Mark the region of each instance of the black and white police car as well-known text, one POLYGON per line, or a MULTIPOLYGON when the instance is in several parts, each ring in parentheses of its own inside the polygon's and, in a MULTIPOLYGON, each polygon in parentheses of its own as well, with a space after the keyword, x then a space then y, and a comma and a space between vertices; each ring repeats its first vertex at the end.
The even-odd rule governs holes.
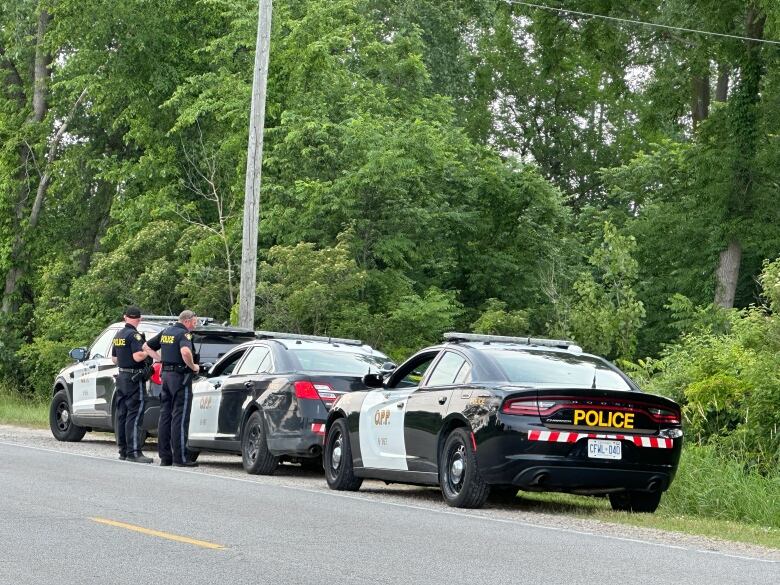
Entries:
POLYGON ((653 512, 674 477, 679 460, 682 441, 680 406, 667 398, 643 393, 624 373, 602 358, 584 353, 568 341, 448 333, 443 344, 423 349, 384 378, 375 374, 364 377, 365 383, 377 389, 350 393, 338 399, 328 414, 323 460, 328 486, 338 490, 358 490, 365 477, 401 483, 440 485, 446 503, 458 507, 480 507, 492 492, 513 498, 519 489, 531 491, 555 491, 609 496, 613 509, 653 512))
POLYGON ((254 474, 272 474, 281 460, 285 459, 320 468, 326 416, 331 404, 342 394, 367 389, 361 378, 369 372, 377 373, 394 367, 385 355, 358 340, 258 331, 256 340, 236 347, 221 358, 205 375, 194 379, 188 445, 191 460, 202 451, 241 453, 245 471, 254 474))
MULTIPOLYGON (((50 428, 54 437, 61 441, 79 442, 87 431, 113 431, 115 424, 115 396, 117 367, 111 360, 111 347, 114 336, 125 325, 122 321, 107 327, 95 340, 89 348, 75 348, 68 353, 75 363, 63 368, 55 378, 50 406, 50 428)), ((201 318, 199 326, 193 330, 193 340, 196 356, 201 364, 212 364, 236 345, 254 339, 254 331, 212 324, 210 318, 201 318)), ((147 383, 143 423, 144 441, 147 433, 156 433, 158 425, 161 383, 158 366, 155 373, 147 383)), ((149 339, 177 320, 176 316, 144 316, 137 329, 149 339)))

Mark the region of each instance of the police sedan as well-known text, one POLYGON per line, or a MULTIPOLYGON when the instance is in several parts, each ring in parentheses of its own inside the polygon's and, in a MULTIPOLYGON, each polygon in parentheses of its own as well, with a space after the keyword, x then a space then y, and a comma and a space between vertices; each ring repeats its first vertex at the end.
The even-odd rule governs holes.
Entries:
POLYGON ((224 355, 205 375, 194 380, 188 444, 191 459, 201 451, 241 453, 245 470, 252 474, 272 474, 283 459, 315 467, 321 466, 321 453, 327 411, 340 395, 354 391, 368 389, 361 380, 365 374, 394 368, 386 356, 357 340, 261 331, 255 333, 259 340, 240 345, 224 355))
POLYGON ((386 377, 374 374, 364 377, 365 384, 377 388, 343 395, 332 407, 327 419, 323 464, 328 485, 335 490, 358 490, 364 478, 425 485, 440 485, 446 503, 456 507, 480 507, 491 493, 514 497, 519 489, 530 491, 554 491, 609 496, 613 509, 653 513, 674 477, 680 456, 682 438, 680 406, 667 398, 643 393, 624 373, 602 358, 582 353, 580 348, 567 341, 451 333, 445 335, 445 343, 420 351, 386 377))
MULTIPOLYGON (((115 427, 116 407, 116 386, 115 377, 118 371, 110 356, 112 340, 125 323, 119 322, 110 325, 100 333, 89 348, 82 347, 71 350, 69 355, 75 362, 62 369, 55 378, 50 406, 50 428, 53 435, 59 441, 73 442, 81 440, 88 431, 113 431, 115 427)), ((201 318, 199 326, 193 330, 193 342, 197 359, 202 365, 212 364, 236 345, 254 339, 254 331, 226 326, 210 324, 210 318, 201 318)), ((161 383, 159 375, 159 364, 155 364, 155 373, 147 383, 142 430, 144 439, 148 433, 155 433, 158 425, 161 383)), ((144 316, 138 326, 139 332, 150 338, 179 319, 175 316, 144 316)))

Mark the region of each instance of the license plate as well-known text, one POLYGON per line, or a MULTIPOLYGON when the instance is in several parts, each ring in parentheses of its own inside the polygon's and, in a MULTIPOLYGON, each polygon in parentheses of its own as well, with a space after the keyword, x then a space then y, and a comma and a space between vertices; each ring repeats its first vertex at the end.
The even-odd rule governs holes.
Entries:
POLYGON ((622 458, 622 445, 620 441, 589 439, 588 442, 588 458, 608 459, 619 460, 622 458))

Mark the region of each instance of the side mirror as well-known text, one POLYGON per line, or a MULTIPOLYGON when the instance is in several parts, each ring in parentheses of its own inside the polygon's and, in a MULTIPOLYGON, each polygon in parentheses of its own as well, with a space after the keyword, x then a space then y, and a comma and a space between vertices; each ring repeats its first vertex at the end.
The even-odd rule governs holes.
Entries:
POLYGON ((397 364, 393 362, 388 361, 388 362, 383 363, 380 369, 381 373, 386 376, 392 372, 397 368, 397 364))
POLYGON ((74 360, 78 362, 84 361, 86 359, 88 350, 82 347, 80 348, 75 348, 70 351, 69 356, 74 360))
POLYGON ((362 377, 363 384, 371 388, 379 388, 383 387, 384 377, 382 374, 374 373, 368 373, 362 377))

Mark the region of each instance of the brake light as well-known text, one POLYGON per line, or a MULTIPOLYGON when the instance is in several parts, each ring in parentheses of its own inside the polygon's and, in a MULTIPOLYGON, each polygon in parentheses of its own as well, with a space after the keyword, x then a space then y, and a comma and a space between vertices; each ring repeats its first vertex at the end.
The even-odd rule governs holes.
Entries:
POLYGON ((505 402, 502 408, 502 412, 506 414, 519 415, 529 415, 538 416, 549 410, 556 405, 556 401, 539 401, 535 399, 510 399, 505 402))
POLYGON ((313 383, 309 381, 296 381, 294 384, 296 398, 306 400, 321 400, 327 405, 332 404, 339 397, 340 393, 335 392, 330 385, 322 383, 313 383))
POLYGON ((681 417, 680 413, 669 410, 656 408, 648 408, 648 411, 653 419, 658 423, 677 424, 681 424, 681 417))

